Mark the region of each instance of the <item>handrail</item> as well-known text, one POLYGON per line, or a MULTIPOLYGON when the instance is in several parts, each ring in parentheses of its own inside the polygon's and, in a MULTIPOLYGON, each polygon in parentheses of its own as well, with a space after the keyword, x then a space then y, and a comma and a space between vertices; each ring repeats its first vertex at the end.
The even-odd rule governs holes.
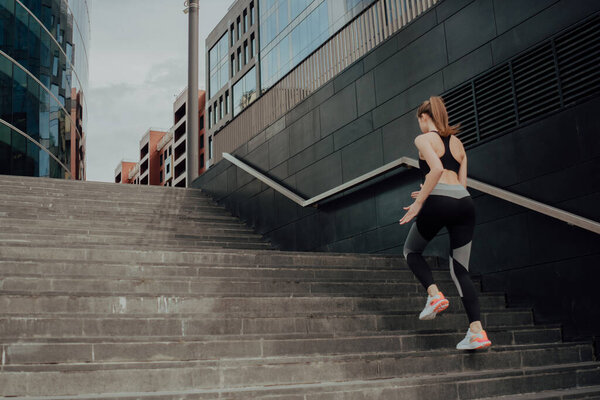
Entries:
MULTIPOLYGON (((402 157, 338 186, 309 199, 305 199, 281 185, 229 153, 222 153, 224 158, 296 203, 302 207, 317 206, 319 202, 401 166, 418 168, 418 161, 409 157, 402 157)), ((600 235, 600 223, 592 220, 569 212, 508 191, 471 178, 467 178, 467 186, 482 192, 540 213, 595 233, 600 235)))

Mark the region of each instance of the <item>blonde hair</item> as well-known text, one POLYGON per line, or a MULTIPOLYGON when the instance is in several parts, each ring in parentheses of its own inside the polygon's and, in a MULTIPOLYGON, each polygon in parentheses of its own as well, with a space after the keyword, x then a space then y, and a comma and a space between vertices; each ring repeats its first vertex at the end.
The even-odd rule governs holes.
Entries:
POLYGON ((443 99, 439 96, 431 96, 428 100, 424 101, 419 107, 417 113, 418 118, 424 113, 430 116, 436 126, 440 131, 439 133, 443 136, 449 136, 460 132, 460 123, 452 126, 450 126, 447 112, 443 99))

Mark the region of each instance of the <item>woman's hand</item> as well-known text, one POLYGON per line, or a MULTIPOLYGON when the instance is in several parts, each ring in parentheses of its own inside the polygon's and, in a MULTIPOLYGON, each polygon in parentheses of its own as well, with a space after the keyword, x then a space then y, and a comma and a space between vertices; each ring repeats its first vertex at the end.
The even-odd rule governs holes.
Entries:
MULTIPOLYGON (((418 196, 420 192, 420 189, 419 191, 415 191, 411 193, 411 198, 412 198, 416 199, 418 196)), ((423 186, 423 184, 420 184, 420 188, 424 187, 423 186)))
POLYGON ((407 207, 403 207, 403 209, 408 210, 407 212, 402 218, 399 222, 401 225, 409 222, 420 212, 422 205, 421 203, 415 202, 414 203, 407 207))

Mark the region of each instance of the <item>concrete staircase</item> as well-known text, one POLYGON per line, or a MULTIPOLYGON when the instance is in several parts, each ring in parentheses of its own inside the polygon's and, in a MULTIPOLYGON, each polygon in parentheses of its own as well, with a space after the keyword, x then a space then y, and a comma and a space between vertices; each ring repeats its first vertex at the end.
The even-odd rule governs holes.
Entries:
POLYGON ((475 399, 600 399, 600 363, 593 359, 593 348, 589 342, 563 343, 559 326, 535 326, 531 309, 507 309, 503 293, 481 293, 483 322, 494 345, 490 350, 476 353, 455 351, 455 344, 464 337, 467 321, 446 267, 437 264, 435 276, 452 303, 449 309, 433 321, 417 320, 426 297, 401 257, 341 254, 279 252, 197 190, 132 186, 0 176, 0 397, 23 399, 254 399, 258 400, 475 399))

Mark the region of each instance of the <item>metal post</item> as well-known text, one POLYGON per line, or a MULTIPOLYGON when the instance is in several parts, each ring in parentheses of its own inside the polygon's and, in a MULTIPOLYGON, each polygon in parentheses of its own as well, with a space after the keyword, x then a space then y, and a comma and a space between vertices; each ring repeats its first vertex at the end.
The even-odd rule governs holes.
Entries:
POLYGON ((199 58, 198 54, 199 50, 199 14, 198 5, 199 0, 188 0, 189 22, 188 59, 188 94, 186 116, 187 114, 186 172, 186 186, 190 187, 192 183, 198 176, 198 153, 199 149, 198 140, 199 127, 198 102, 198 70, 199 58))

